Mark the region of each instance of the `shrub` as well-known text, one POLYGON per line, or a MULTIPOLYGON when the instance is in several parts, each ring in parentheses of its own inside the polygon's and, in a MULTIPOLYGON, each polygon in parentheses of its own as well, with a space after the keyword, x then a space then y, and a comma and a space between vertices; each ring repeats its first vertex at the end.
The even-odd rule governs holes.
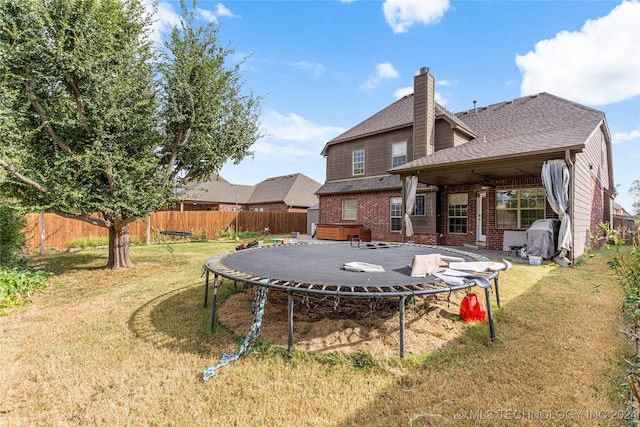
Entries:
POLYGON ((18 267, 11 268, 4 268, 0 269, 0 313, 3 313, 6 308, 22 306, 30 302, 30 298, 32 294, 46 287, 47 279, 53 274, 43 271, 30 270, 18 267))
POLYGON ((23 231, 26 222, 22 216, 13 208, 4 202, 0 201, 0 266, 18 263, 21 252, 24 248, 26 242, 26 238, 23 231))

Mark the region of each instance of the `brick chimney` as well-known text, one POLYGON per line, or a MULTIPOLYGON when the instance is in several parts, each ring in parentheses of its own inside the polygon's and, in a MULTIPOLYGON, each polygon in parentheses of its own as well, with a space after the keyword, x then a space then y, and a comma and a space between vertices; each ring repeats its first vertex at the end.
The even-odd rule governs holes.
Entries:
POLYGON ((413 136, 413 159, 417 159, 434 153, 435 139, 435 77, 429 71, 429 67, 422 67, 419 74, 414 77, 414 113, 413 136))

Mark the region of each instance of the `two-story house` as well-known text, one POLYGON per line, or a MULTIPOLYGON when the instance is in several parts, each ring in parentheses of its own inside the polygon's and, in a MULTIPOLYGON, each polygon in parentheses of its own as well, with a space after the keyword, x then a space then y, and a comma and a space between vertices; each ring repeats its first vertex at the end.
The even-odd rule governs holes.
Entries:
POLYGON ((515 99, 483 107, 477 107, 455 114, 435 103, 435 77, 423 67, 414 79, 414 93, 395 102, 327 143, 322 152, 326 159, 326 181, 317 193, 319 197, 320 223, 358 224, 371 231, 373 240, 390 241, 413 241, 419 243, 460 246, 469 245, 504 251, 510 244, 522 243, 526 231, 535 220, 547 218, 563 218, 567 257, 572 261, 582 257, 593 236, 599 234, 598 223, 611 220, 615 192, 611 154, 611 138, 603 112, 545 93, 515 99), (544 188, 542 174, 547 170, 547 185, 554 186, 560 201, 549 199, 544 188))

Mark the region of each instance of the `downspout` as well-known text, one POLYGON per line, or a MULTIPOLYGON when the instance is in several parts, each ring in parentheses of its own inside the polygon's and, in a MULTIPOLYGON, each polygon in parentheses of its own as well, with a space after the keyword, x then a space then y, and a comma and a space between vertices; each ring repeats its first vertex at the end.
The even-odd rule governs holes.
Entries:
MULTIPOLYGON (((575 172, 574 163, 571 158, 571 154, 569 150, 565 150, 565 162, 568 166, 570 177, 569 196, 569 218, 571 218, 571 231, 573 246, 575 246, 575 225, 576 223, 574 213, 574 208, 573 197, 575 193, 575 172)), ((572 246, 570 253, 570 261, 575 265, 575 251, 572 246)))

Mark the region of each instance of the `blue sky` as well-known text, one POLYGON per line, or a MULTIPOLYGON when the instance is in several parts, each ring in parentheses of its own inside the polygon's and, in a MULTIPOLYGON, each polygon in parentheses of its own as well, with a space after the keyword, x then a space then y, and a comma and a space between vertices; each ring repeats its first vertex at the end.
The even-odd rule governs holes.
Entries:
MULTIPOLYGON (((253 146, 254 156, 237 165, 226 164, 219 174, 232 183, 254 185, 266 178, 300 172, 321 183, 325 181, 325 162, 320 153, 326 142, 412 91, 413 77, 425 65, 436 76, 436 102, 455 112, 471 109, 475 100, 482 106, 544 91, 604 111, 613 139, 614 180, 618 188, 618 202, 630 212, 633 200, 629 191, 632 182, 640 177, 640 3, 633 1, 452 1, 445 0, 309 1, 198 1, 198 16, 220 25, 220 42, 236 51, 230 62, 246 58, 243 68, 246 89, 263 97, 261 127, 264 137, 253 146)), ((159 1, 154 35, 159 41, 168 29, 168 23, 176 22, 179 3, 172 1, 159 1)))

